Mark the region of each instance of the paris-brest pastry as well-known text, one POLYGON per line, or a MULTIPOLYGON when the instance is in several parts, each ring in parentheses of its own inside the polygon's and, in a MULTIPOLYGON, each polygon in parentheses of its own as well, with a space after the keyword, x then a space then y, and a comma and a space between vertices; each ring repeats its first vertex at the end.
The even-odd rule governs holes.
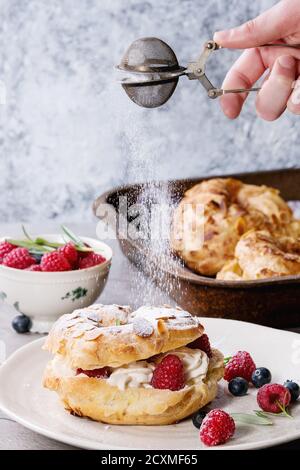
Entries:
POLYGON ((55 355, 48 364, 44 373, 43 384, 46 388, 57 392, 65 408, 76 415, 111 424, 167 425, 177 422, 190 415, 214 399, 217 392, 217 383, 222 378, 224 370, 222 354, 216 349, 207 348, 207 337, 204 333, 204 329, 197 318, 178 308, 145 306, 133 312, 130 307, 113 305, 95 305, 61 317, 54 325, 43 347, 55 355))

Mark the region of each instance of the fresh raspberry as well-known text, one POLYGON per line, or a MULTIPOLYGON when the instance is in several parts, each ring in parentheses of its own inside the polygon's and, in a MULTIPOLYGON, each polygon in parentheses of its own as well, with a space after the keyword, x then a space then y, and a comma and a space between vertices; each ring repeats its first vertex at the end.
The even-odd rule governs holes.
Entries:
POLYGON ((261 409, 267 412, 276 413, 281 413, 290 403, 291 399, 291 395, 288 389, 282 385, 278 384, 267 384, 260 388, 257 394, 257 402, 261 409))
POLYGON ((68 271, 72 269, 72 268, 69 262, 62 254, 57 251, 52 252, 44 254, 41 260, 41 270, 45 272, 51 272, 68 271))
MULTIPOLYGON (((92 252, 90 251, 78 251, 78 258, 81 259, 85 258, 92 252)), ((85 248, 87 248, 91 249, 91 246, 86 243, 84 243, 85 248)))
MULTIPOLYGON (((80 259, 85 258, 92 252, 90 251, 78 251, 78 258, 80 259)), ((87 244, 86 243, 84 244, 86 248, 92 248, 87 244)))
POLYGON ((27 248, 17 247, 19 248, 15 248, 6 255, 3 259, 3 265, 9 267, 17 269, 22 269, 22 270, 27 268, 33 264, 35 264, 35 259, 31 256, 27 248))
POLYGON ((74 270, 77 266, 78 258, 78 253, 76 248, 74 244, 70 242, 65 245, 61 247, 60 247, 58 251, 67 259, 73 268, 74 270))
POLYGON ((252 358, 248 352, 244 351, 238 351, 229 361, 225 367, 224 379, 228 382, 237 377, 241 377, 250 382, 252 374, 256 368, 256 366, 252 358))
POLYGON ((0 264, 2 263, 5 256, 14 249, 16 248, 15 246, 10 243, 5 241, 5 242, 0 243, 0 264))
POLYGON ((104 368, 100 368, 91 370, 84 370, 80 368, 77 369, 76 374, 76 375, 83 374, 84 374, 89 377, 96 378, 108 378, 110 375, 110 368, 108 367, 102 367, 104 368))
POLYGON ((202 335, 202 336, 196 339, 196 340, 186 346, 192 349, 199 349, 205 352, 210 359, 212 356, 212 352, 210 342, 208 336, 205 334, 202 335))
POLYGON ((34 265, 28 266, 30 267, 25 270, 36 272, 40 272, 42 271, 41 266, 37 264, 32 264, 34 265))
POLYGON ((155 369, 151 380, 151 384, 154 388, 159 389, 168 389, 174 391, 182 389, 185 385, 185 378, 183 362, 181 360, 177 355, 169 354, 163 358, 161 362, 157 365, 155 369))
POLYGON ((79 269, 84 269, 88 268, 104 263, 106 260, 102 255, 94 253, 95 252, 90 252, 88 255, 83 258, 82 257, 79 261, 79 269))
POLYGON ((223 444, 229 440, 234 434, 235 430, 235 424, 233 418, 229 414, 222 410, 218 409, 214 409, 207 414, 202 423, 200 429, 200 438, 203 443, 208 446, 213 446, 223 444))

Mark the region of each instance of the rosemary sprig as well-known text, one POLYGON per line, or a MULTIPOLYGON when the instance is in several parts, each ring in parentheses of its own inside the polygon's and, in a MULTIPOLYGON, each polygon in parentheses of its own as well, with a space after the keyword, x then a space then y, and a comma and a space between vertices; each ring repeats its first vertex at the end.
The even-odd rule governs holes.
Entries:
POLYGON ((11 239, 9 238, 5 240, 15 246, 27 248, 30 252, 30 250, 35 250, 39 252, 40 253, 49 252, 53 251, 53 248, 52 248, 45 246, 40 245, 34 242, 32 242, 25 240, 21 240, 11 239))
POLYGON ((233 413, 232 414, 231 412, 231 416, 237 424, 261 425, 270 426, 268 425, 273 425, 273 424, 272 420, 268 417, 264 416, 259 416, 256 414, 233 413))
POLYGON ((293 419, 293 418, 289 413, 286 407, 281 403, 277 400, 276 403, 277 405, 285 416, 291 419, 293 419))
POLYGON ((31 254, 39 255, 47 252, 51 252, 63 246, 67 243, 71 241, 79 252, 85 252, 87 253, 92 252, 101 253, 101 250, 94 249, 88 246, 77 236, 69 229, 63 225, 61 226, 65 237, 65 242, 53 242, 45 239, 41 237, 37 237, 34 239, 30 236, 23 224, 22 229, 26 239, 22 240, 12 239, 8 238, 7 241, 16 246, 21 247, 27 248, 31 254))
POLYGON ((25 236, 28 240, 33 241, 31 237, 29 235, 27 231, 28 230, 26 230, 24 225, 22 225, 22 230, 25 236))
POLYGON ((83 248, 87 248, 86 247, 83 241, 78 237, 69 229, 64 225, 61 225, 61 227, 63 231, 67 236, 70 240, 74 242, 76 246, 83 248))
POLYGON ((68 238, 70 240, 75 244, 77 251, 84 252, 93 252, 101 254, 103 250, 96 249, 98 248, 93 249, 89 247, 76 235, 68 228, 64 225, 60 225, 64 233, 68 238))
POLYGON ((224 357, 224 365, 227 365, 230 360, 231 360, 232 356, 226 356, 228 357, 224 357))
POLYGON ((46 246, 54 248, 58 248, 64 245, 63 243, 54 242, 50 242, 47 240, 40 237, 38 237, 33 241, 37 244, 42 246, 46 246))
POLYGON ((254 411, 257 416, 264 417, 287 417, 294 418, 286 412, 285 414, 284 412, 278 413, 267 412, 260 410, 254 410, 254 411))

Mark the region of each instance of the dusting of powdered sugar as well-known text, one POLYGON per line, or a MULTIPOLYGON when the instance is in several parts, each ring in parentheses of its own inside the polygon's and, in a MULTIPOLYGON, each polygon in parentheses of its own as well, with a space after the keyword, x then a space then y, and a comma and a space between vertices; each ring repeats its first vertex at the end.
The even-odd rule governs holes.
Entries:
POLYGON ((144 306, 132 312, 129 306, 124 307, 116 305, 106 305, 96 304, 91 307, 77 311, 72 314, 62 316, 58 321, 55 328, 61 333, 67 332, 67 336, 76 339, 82 338, 86 341, 95 341, 101 336, 113 336, 122 334, 129 335, 133 333, 143 338, 146 338, 159 331, 159 323, 163 321, 169 330, 182 330, 192 328, 198 328, 200 324, 199 320, 187 312, 179 308, 174 308, 167 306, 156 307, 150 306, 144 306), (120 319, 120 313, 125 316, 120 319))
POLYGON ((132 306, 161 304, 169 300, 169 296, 175 291, 179 290, 178 276, 165 276, 162 272, 175 272, 175 264, 182 265, 181 261, 175 259, 170 250, 170 231, 171 217, 176 201, 174 201, 168 183, 158 184, 161 179, 161 171, 170 156, 168 154, 168 148, 164 148, 161 144, 161 136, 164 130, 154 125, 149 126, 147 117, 149 112, 154 114, 162 111, 156 109, 146 110, 134 105, 128 101, 126 109, 122 109, 118 117, 118 124, 120 128, 120 141, 121 150, 127 158, 126 178, 129 183, 144 183, 145 185, 137 200, 138 208, 130 206, 130 218, 133 229, 129 235, 142 248, 135 259, 138 269, 132 269, 129 274, 131 282, 130 298, 132 306), (149 277, 144 276, 145 271, 149 277), (151 280, 155 281, 155 285, 151 280))
POLYGON ((198 319, 192 316, 189 312, 177 308, 163 307, 143 306, 138 309, 132 313, 132 318, 137 319, 145 319, 153 324, 156 329, 158 320, 163 320, 166 324, 168 329, 172 329, 181 330, 192 328, 200 326, 198 319))
POLYGON ((151 336, 154 332, 154 328, 153 326, 147 319, 143 318, 134 318, 133 321, 133 331, 136 335, 144 338, 147 337, 151 336))
POLYGON ((160 307, 148 306, 144 306, 139 308, 135 311, 131 315, 136 318, 158 319, 163 319, 167 320, 172 319, 191 319, 192 317, 190 313, 186 311, 180 309, 169 307, 162 306, 160 307))

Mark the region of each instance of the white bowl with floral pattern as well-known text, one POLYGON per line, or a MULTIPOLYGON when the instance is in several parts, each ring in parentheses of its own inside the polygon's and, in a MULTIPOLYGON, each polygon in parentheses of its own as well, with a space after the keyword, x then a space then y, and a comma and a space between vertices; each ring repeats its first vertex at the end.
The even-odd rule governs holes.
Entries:
MULTIPOLYGON (((93 304, 103 291, 108 277, 112 258, 112 250, 107 244, 95 239, 84 237, 79 238, 107 260, 99 265, 84 269, 60 272, 35 272, 16 269, 0 265, 0 297, 7 303, 14 307, 16 311, 29 317, 31 321, 30 332, 47 333, 58 317, 79 308, 83 308, 93 304)), ((46 234, 41 236, 51 242, 64 242, 63 236, 55 234, 46 234)), ((4 241, 6 237, 0 240, 4 241)))

